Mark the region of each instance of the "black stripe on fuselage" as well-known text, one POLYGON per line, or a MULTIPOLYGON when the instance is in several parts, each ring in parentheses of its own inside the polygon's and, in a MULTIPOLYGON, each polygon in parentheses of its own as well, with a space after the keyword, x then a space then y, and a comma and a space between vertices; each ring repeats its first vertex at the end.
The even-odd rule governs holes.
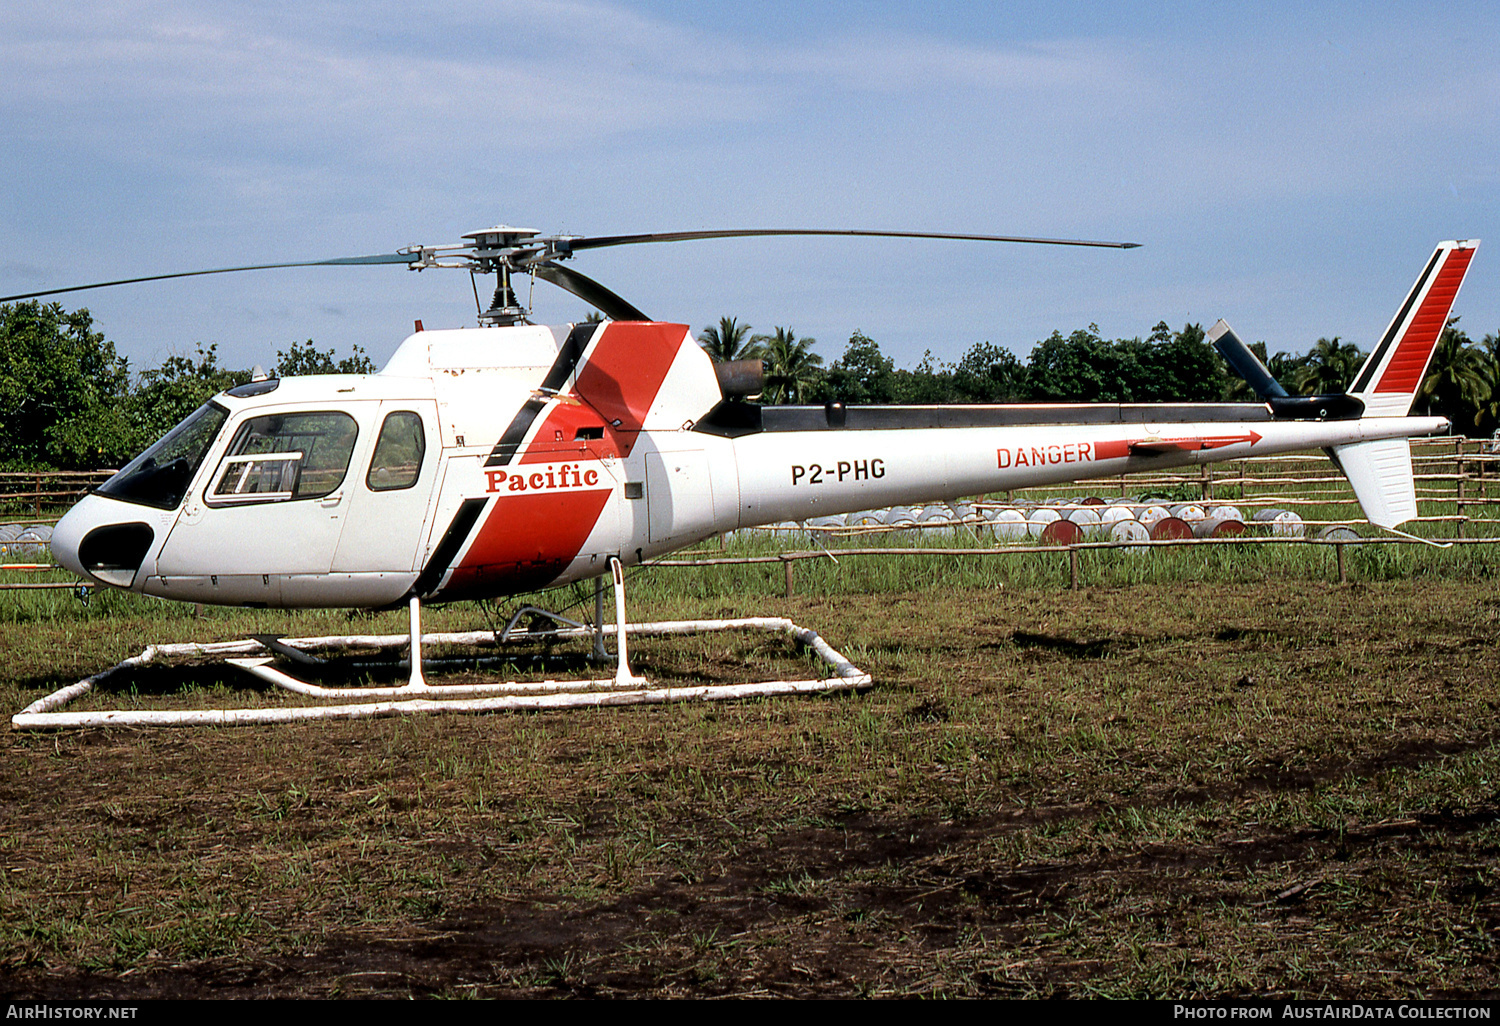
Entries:
POLYGON ((542 388, 553 392, 561 390, 574 371, 586 347, 600 324, 595 322, 574 325, 557 358, 543 383, 542 388))
POLYGON ((488 498, 471 498, 464 500, 450 525, 444 534, 428 563, 412 586, 411 594, 422 598, 435 590, 445 572, 453 562, 474 528, 487 502, 488 498))
POLYGON ((574 372, 585 349, 599 323, 575 324, 560 350, 557 357, 540 386, 541 396, 534 396, 526 401, 503 433, 486 462, 486 466, 507 465, 517 455, 536 418, 545 407, 551 395, 560 392, 574 372))
POLYGON ((1379 344, 1365 363, 1364 368, 1354 384, 1347 390, 1351 393, 1365 392, 1369 387, 1374 375, 1384 360, 1386 354, 1408 317, 1413 306, 1433 275, 1436 266, 1443 253, 1441 249, 1436 251, 1379 344))
POLYGON ((486 462, 486 466, 506 465, 519 453, 522 444, 534 421, 550 399, 533 396, 525 402, 496 444, 486 462))

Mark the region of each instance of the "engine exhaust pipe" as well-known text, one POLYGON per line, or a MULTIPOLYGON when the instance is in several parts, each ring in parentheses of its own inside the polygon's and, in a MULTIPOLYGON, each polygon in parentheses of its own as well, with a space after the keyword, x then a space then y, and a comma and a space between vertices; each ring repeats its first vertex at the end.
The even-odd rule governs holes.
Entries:
POLYGON ((716 377, 724 398, 749 398, 762 394, 765 386, 765 362, 759 358, 726 362, 716 362, 714 366, 716 377))

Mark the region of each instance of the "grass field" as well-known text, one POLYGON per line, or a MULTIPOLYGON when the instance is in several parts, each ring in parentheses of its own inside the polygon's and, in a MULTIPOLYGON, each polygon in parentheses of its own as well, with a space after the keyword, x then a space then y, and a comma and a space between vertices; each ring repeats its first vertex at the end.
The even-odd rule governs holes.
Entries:
MULTIPOLYGON (((1347 552, 1350 583, 1338 585, 1329 548, 1084 553, 1079 591, 1069 591, 1067 557, 870 557, 806 561, 788 600, 779 564, 637 571, 629 581, 632 619, 782 614, 815 629, 876 679, 864 695, 580 712, 372 721, 267 728, 81 731, 6 735, 0 773, 0 992, 10 996, 584 996, 773 995, 1493 997, 1500 993, 1500 692, 1498 552, 1366 546, 1347 552)), ((10 711, 158 641, 405 630, 402 616, 206 610, 101 593, 86 607, 65 591, 0 595, 5 647, 0 706, 10 711)), ((811 666, 785 642, 717 636, 636 642, 636 669, 665 679, 732 680, 811 666)), ((269 700, 228 671, 162 668, 136 673, 111 698, 120 703, 236 704, 269 700)), ((428 630, 471 629, 504 622, 502 610, 466 604, 427 612, 428 630)))

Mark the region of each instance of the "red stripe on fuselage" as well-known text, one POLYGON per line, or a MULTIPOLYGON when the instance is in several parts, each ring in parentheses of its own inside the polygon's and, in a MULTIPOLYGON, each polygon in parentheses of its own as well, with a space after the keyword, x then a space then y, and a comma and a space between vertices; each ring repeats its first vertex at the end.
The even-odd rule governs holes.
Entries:
MULTIPOLYGON (((686 325, 651 322, 611 322, 597 332, 585 352, 570 398, 555 401, 520 453, 516 463, 529 464, 587 461, 630 454, 644 421, 682 345, 691 343, 686 325), (580 429, 601 429, 603 438, 579 438, 580 429)), ((601 516, 613 491, 609 489, 557 490, 498 496, 483 518, 473 541, 440 594, 444 600, 518 593, 549 584, 578 556, 601 516)))
POLYGON ((1373 392, 1405 394, 1414 393, 1442 331, 1475 249, 1461 248, 1451 250, 1398 345, 1373 392))
POLYGON ((559 491, 497 497, 487 513, 470 548, 440 594, 443 600, 513 594, 541 587, 556 578, 580 552, 597 522, 612 492, 608 488, 588 491, 559 491))
POLYGON ((619 443, 614 428, 605 423, 601 415, 590 406, 580 402, 558 401, 549 412, 518 461, 522 464, 554 462, 562 460, 596 460, 620 454, 619 443), (596 438, 579 438, 580 434, 596 434, 596 438))
POLYGON ((621 456, 628 456, 644 421, 682 345, 689 344, 687 325, 651 322, 614 322, 605 326, 593 342, 578 373, 575 392, 599 413, 612 430, 621 456))
POLYGON ((1094 458, 1100 460, 1120 458, 1132 455, 1145 455, 1174 451, 1197 451, 1215 449, 1241 443, 1257 444, 1263 436, 1252 430, 1243 435, 1197 437, 1189 438, 1151 438, 1115 441, 1101 441, 1094 444, 1094 458))

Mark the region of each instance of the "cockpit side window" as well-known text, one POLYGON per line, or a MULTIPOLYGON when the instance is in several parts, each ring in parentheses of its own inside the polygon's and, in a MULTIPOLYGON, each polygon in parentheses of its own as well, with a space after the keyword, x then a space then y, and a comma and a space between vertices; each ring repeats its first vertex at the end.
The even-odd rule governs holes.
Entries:
POLYGON ((342 484, 348 468, 358 431, 354 418, 337 410, 278 414, 249 418, 239 427, 209 487, 205 500, 212 505, 218 505, 319 498, 330 494, 342 484))
POLYGON ((214 403, 208 403, 198 409, 100 487, 97 492, 124 501, 142 504, 166 510, 175 509, 180 505, 192 480, 207 452, 229 415, 225 408, 214 403))
POLYGON ((391 491, 409 488, 415 485, 420 475, 425 452, 425 435, 420 416, 412 411, 398 411, 387 415, 377 439, 366 482, 371 491, 391 491))

